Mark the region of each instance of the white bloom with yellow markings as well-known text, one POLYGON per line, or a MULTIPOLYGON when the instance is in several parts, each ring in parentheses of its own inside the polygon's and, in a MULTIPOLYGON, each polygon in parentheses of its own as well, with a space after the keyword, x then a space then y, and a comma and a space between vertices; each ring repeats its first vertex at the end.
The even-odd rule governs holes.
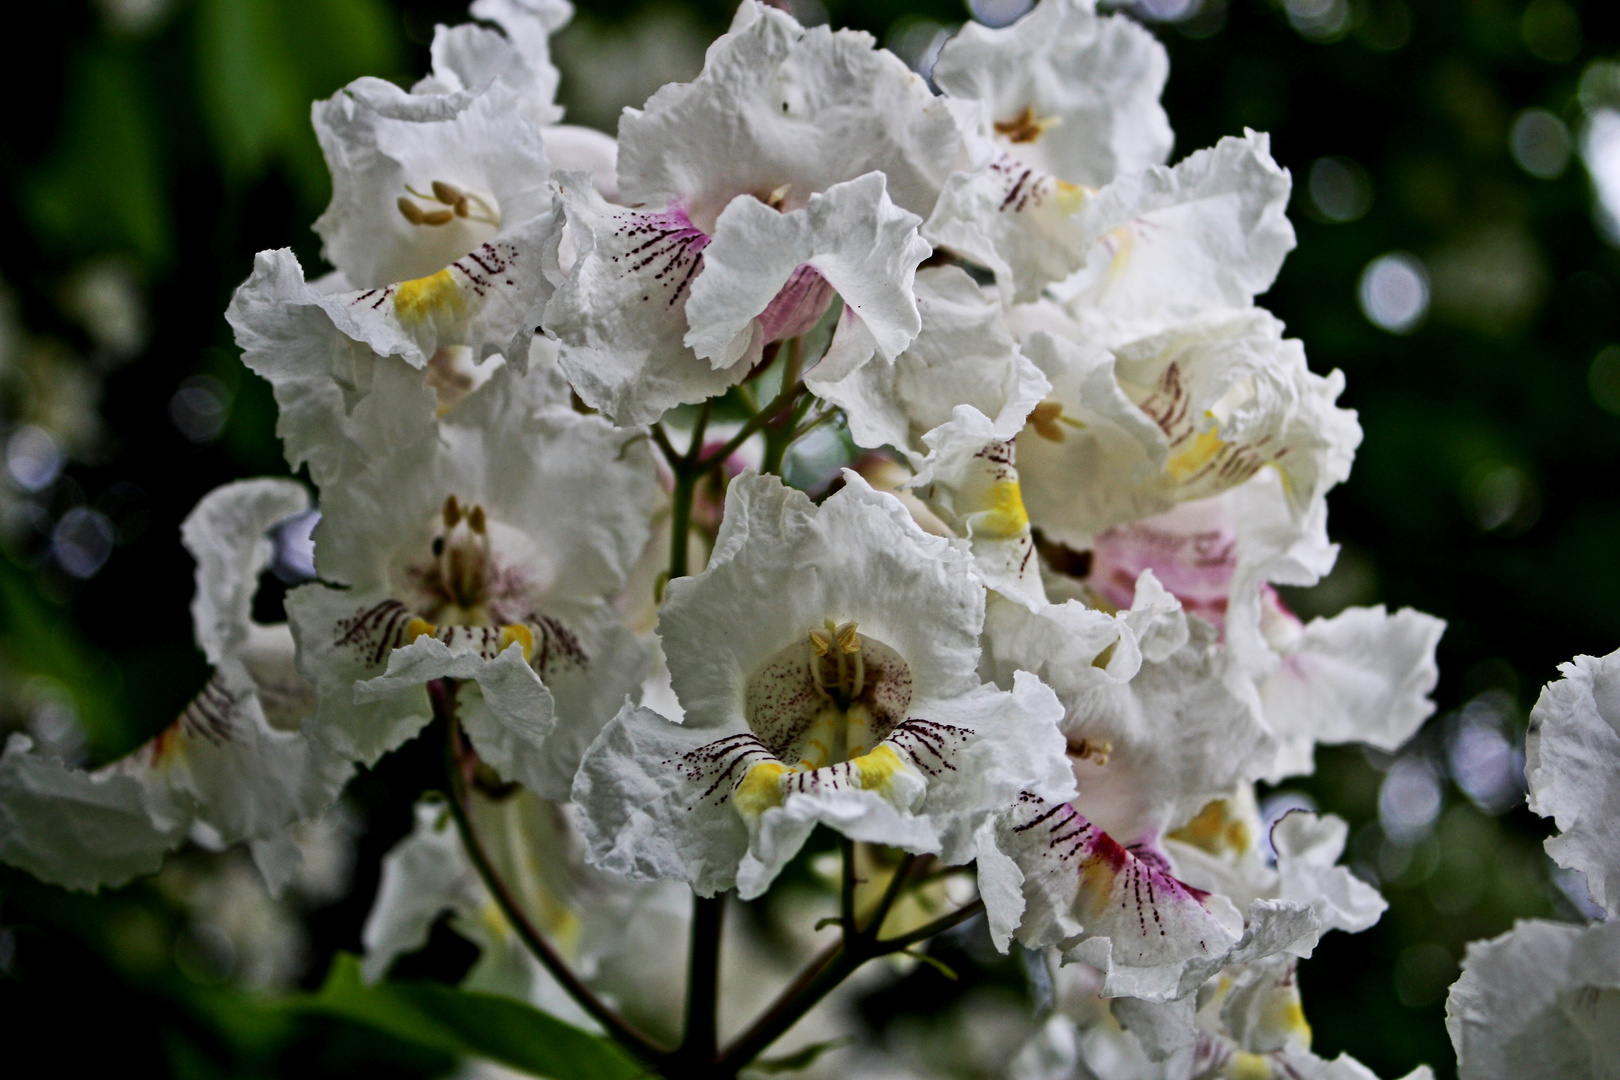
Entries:
POLYGON ((241 841, 272 841, 296 821, 317 815, 330 807, 350 775, 349 763, 301 734, 298 727, 314 703, 313 691, 294 668, 292 639, 285 624, 261 625, 250 617, 260 574, 273 553, 267 533, 277 522, 309 507, 307 490, 293 480, 263 479, 232 483, 206 495, 182 526, 182 539, 198 563, 192 609, 196 642, 214 668, 208 684, 171 726, 127 756, 89 773, 32 752, 28 738, 13 734, 0 761, 0 860, 24 868, 44 880, 81 890, 121 884, 136 875, 156 870, 165 854, 189 837, 215 848, 241 841))
POLYGON ((1066 278, 1080 268, 1092 238, 1076 215, 1094 191, 1120 175, 1163 163, 1169 152, 1173 135, 1159 99, 1168 73, 1168 56, 1149 31, 1121 14, 1098 19, 1092 0, 1046 0, 1011 26, 994 30, 971 22, 942 49, 931 76, 964 120, 978 168, 954 173, 925 229, 926 237, 992 270, 1008 299, 1034 301, 1043 286, 1066 278))
POLYGON ((468 11, 474 21, 452 26, 436 25, 430 51, 433 72, 411 87, 414 95, 440 95, 484 87, 494 81, 514 92, 518 111, 537 124, 552 125, 561 119, 564 111, 555 101, 560 75, 550 58, 550 36, 571 20, 574 8, 567 0, 474 0, 468 11))
POLYGON ((467 680, 458 693, 461 718, 481 756, 505 776, 551 798, 566 794, 579 753, 643 677, 643 652, 609 606, 646 540, 657 487, 647 444, 597 418, 560 410, 532 411, 518 389, 522 377, 503 367, 415 442, 375 460, 325 493, 315 561, 322 580, 290 593, 287 601, 303 668, 319 690, 320 705, 311 722, 317 734, 345 755, 368 764, 417 733, 433 714, 425 684, 436 679, 467 680))
POLYGON ((1034 524, 1052 538, 1082 551, 1103 528, 1164 512, 1177 504, 1234 489, 1268 466, 1280 472, 1291 515, 1299 521, 1314 511, 1329 488, 1346 478, 1361 432, 1354 413, 1334 405, 1345 381, 1338 371, 1324 377, 1309 371, 1300 342, 1282 337, 1282 324, 1263 310, 1253 309, 1191 323, 1111 352, 1039 329, 1025 336, 1023 349, 1052 382, 1051 397, 1033 411, 1018 448, 1025 502, 1034 524))
POLYGON ((690 83, 666 85, 640 109, 627 109, 620 122, 618 174, 623 206, 608 204, 590 183, 564 177, 567 272, 546 312, 546 328, 561 339, 563 368, 582 399, 620 424, 648 423, 674 404, 700 401, 743 379, 769 342, 791 338, 814 326, 837 293, 846 305, 841 335, 862 341, 858 362, 878 353, 887 361, 899 354, 919 332, 912 275, 931 249, 916 232, 958 155, 961 138, 947 108, 905 64, 860 32, 805 29, 782 11, 744 0, 728 33, 711 45, 703 72, 690 83))
POLYGON ((1079 325, 1083 340, 1111 348, 1157 334, 1214 311, 1250 308, 1256 295, 1268 290, 1296 238, 1286 214, 1292 179, 1270 156, 1268 135, 1249 131, 1242 137, 1226 137, 1213 147, 1193 153, 1173 167, 1157 166, 1120 176, 1087 201, 1075 220, 1087 243, 1083 268, 1053 289, 1079 325))
POLYGON ((981 682, 976 671, 985 594, 971 572, 970 557, 950 541, 923 533, 899 501, 846 472, 846 485, 819 507, 773 478, 745 475, 733 481, 714 554, 704 574, 670 583, 659 627, 675 691, 686 713, 682 725, 628 704, 588 752, 573 789, 593 861, 607 869, 644 878, 679 878, 706 896, 733 887, 749 899, 763 892, 819 822, 856 839, 934 854, 953 865, 975 858, 982 827, 1023 789, 1065 799, 1072 791, 1052 694, 1030 675, 1020 675, 1006 693, 981 682))

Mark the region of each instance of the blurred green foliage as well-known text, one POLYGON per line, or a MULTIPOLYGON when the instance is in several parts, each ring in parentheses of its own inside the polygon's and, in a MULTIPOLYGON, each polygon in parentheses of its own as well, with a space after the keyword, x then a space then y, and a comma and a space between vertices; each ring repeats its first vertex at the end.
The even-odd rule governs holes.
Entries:
MULTIPOLYGON (((1581 73, 1620 50, 1620 11, 1598 0, 1207 0, 1190 19, 1157 27, 1173 61, 1166 99, 1181 155, 1249 125, 1271 131, 1276 157, 1295 173, 1298 247, 1265 302, 1305 341, 1316 370, 1343 369, 1367 435, 1351 481, 1332 497, 1332 530, 1345 552, 1326 583, 1287 598, 1305 616, 1360 602, 1416 606, 1447 618, 1438 714, 1405 756, 1441 779, 1433 826, 1397 842, 1380 823, 1379 800, 1392 761, 1353 749, 1323 751, 1318 776, 1287 786, 1351 821, 1354 863, 1381 881, 1392 910, 1366 935, 1331 935, 1301 971, 1318 1053, 1348 1050, 1387 1076, 1426 1060, 1452 1075, 1441 1009, 1464 944, 1532 915, 1574 916, 1539 849, 1547 826, 1523 809, 1480 804, 1457 781, 1457 739, 1482 707, 1510 739, 1559 661, 1620 646, 1619 361, 1614 359, 1620 255, 1593 227, 1591 186, 1578 160, 1534 155, 1526 109, 1581 131, 1581 73), (1390 252, 1411 253, 1427 270, 1430 306, 1409 333, 1381 330, 1357 306, 1364 270, 1390 252)), ((34 6, 12 28, 28 58, 25 100, 0 131, 0 180, 7 186, 0 269, 24 329, 0 361, 3 430, 42 416, 50 390, 82 377, 103 390, 80 401, 101 435, 72 442, 63 478, 39 492, 7 488, 0 574, 0 726, 26 727, 53 693, 71 701, 93 762, 127 751, 169 721, 203 680, 187 617, 191 566, 177 543, 177 523, 208 488, 241 475, 282 471, 269 391, 239 366, 220 312, 258 249, 290 245, 307 267, 320 262, 309 228, 330 188, 308 121, 309 103, 363 74, 406 82, 423 70, 434 22, 461 20, 465 6, 436 0, 106 0, 34 6), (109 257, 136 283, 151 332, 118 363, 66 297, 75 273, 109 257), (111 559, 86 580, 52 557, 52 524, 82 504, 113 523, 111 559), (187 386, 215 395, 227 411, 223 425, 196 439, 174 417, 187 386)), ((23 1037, 88 1028, 96 1037, 51 1040, 57 1069, 145 1068, 181 1076, 435 1075, 451 1062, 360 1024, 268 1011, 185 958, 185 910, 151 883, 95 898, 66 895, 0 870, 0 1010, 23 1037)), ((602 125, 665 79, 690 76, 732 5, 590 1, 554 46, 572 116, 602 125)), ((338 950, 356 949, 380 854, 409 827, 409 797, 437 780, 434 754, 407 749, 357 781, 354 797, 365 821, 350 898, 307 913, 312 949, 304 981, 313 989, 338 950)), ((832 22, 868 29, 912 60, 967 14, 960 0, 827 0, 832 22)), ((966 990, 924 967, 863 1008, 873 1025, 937 1016, 966 990)), ((950 964, 976 981, 1017 986, 1016 972, 946 944, 950 964)), ((467 959, 438 934, 416 974, 455 976, 467 959)), ((259 602, 272 615, 280 596, 270 581, 259 602)), ((1148 13, 1187 7, 1143 0, 1148 13)))

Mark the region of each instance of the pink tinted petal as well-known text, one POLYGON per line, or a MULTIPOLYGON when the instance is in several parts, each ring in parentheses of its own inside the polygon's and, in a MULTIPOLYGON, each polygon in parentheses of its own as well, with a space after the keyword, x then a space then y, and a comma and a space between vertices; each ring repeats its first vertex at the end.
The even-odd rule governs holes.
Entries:
POLYGON ((799 266, 759 317, 766 343, 795 337, 810 330, 826 311, 834 294, 833 288, 820 273, 808 264, 799 266))
POLYGON ((1156 518, 1108 529, 1096 538, 1088 584, 1110 603, 1121 610, 1131 607, 1138 575, 1151 568, 1163 586, 1180 600, 1185 610, 1207 620, 1223 631, 1230 586, 1237 560, 1235 531, 1230 524, 1189 532, 1159 526, 1156 518))

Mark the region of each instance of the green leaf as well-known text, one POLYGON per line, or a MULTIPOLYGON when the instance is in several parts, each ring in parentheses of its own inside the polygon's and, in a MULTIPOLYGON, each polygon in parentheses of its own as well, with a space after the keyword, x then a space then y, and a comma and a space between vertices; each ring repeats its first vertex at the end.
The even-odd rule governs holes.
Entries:
POLYGON ((629 1080, 648 1075, 647 1070, 609 1043, 515 1000, 424 981, 385 981, 369 987, 362 982, 358 957, 340 952, 320 992, 291 999, 287 1006, 298 1011, 336 1016, 371 1027, 405 1041, 454 1054, 486 1058, 515 1069, 557 1080, 629 1080))

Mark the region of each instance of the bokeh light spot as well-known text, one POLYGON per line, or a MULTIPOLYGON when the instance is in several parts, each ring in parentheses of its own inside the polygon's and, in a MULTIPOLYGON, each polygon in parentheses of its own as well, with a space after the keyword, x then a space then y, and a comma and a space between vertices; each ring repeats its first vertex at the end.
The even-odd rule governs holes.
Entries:
POLYGON ((1509 141, 1510 150, 1516 162, 1530 175, 1543 179, 1554 179, 1566 170, 1572 147, 1572 139, 1568 128, 1560 118, 1545 109, 1533 108, 1521 111, 1512 126, 1509 141))
POLYGON ((1442 802, 1440 783, 1434 767, 1422 757, 1405 757, 1395 762, 1386 775, 1380 788, 1378 805, 1380 822, 1386 834, 1397 843, 1407 844, 1428 833, 1439 814, 1442 802))
POLYGON ((1579 51, 1581 43, 1581 29, 1579 17, 1572 8, 1561 0, 1531 0, 1523 14, 1520 27, 1521 35, 1527 49, 1537 58, 1552 63, 1563 63, 1573 59, 1579 51))
POLYGON ((1312 204, 1320 216, 1331 222, 1342 223, 1354 221, 1365 215, 1372 205, 1373 189, 1366 171, 1354 160, 1343 157, 1323 157, 1312 163, 1308 174, 1307 191, 1312 204))
POLYGON ((1313 41, 1324 42, 1333 40, 1343 35, 1350 27, 1352 12, 1348 0, 1286 0, 1286 11, 1289 22, 1301 35, 1313 41))
POLYGON ((17 485, 27 491, 39 491, 50 485, 56 478, 62 466, 62 452, 57 440, 47 431, 35 425, 23 425, 12 434, 6 445, 6 464, 8 473, 17 485))
POLYGON ((968 7, 973 17, 982 24, 994 28, 1004 27, 1014 22, 1032 9, 1034 0, 969 0, 968 7))
POLYGON ((1393 252, 1380 257, 1368 264, 1360 279, 1358 296, 1363 313, 1374 324, 1392 333, 1403 334, 1411 332, 1420 324, 1428 310, 1430 298, 1430 285, 1427 270, 1415 256, 1402 252, 1393 252))
POLYGON ((69 510, 57 523, 52 535, 51 549, 54 557, 63 570, 74 577, 85 579, 92 577, 104 566, 111 553, 115 538, 113 526, 106 516, 99 511, 81 506, 69 510))
POLYGON ((218 380, 208 376, 195 376, 185 380, 171 399, 169 407, 170 418, 180 432, 190 441, 201 444, 211 442, 219 436, 228 417, 230 401, 230 394, 218 380))

